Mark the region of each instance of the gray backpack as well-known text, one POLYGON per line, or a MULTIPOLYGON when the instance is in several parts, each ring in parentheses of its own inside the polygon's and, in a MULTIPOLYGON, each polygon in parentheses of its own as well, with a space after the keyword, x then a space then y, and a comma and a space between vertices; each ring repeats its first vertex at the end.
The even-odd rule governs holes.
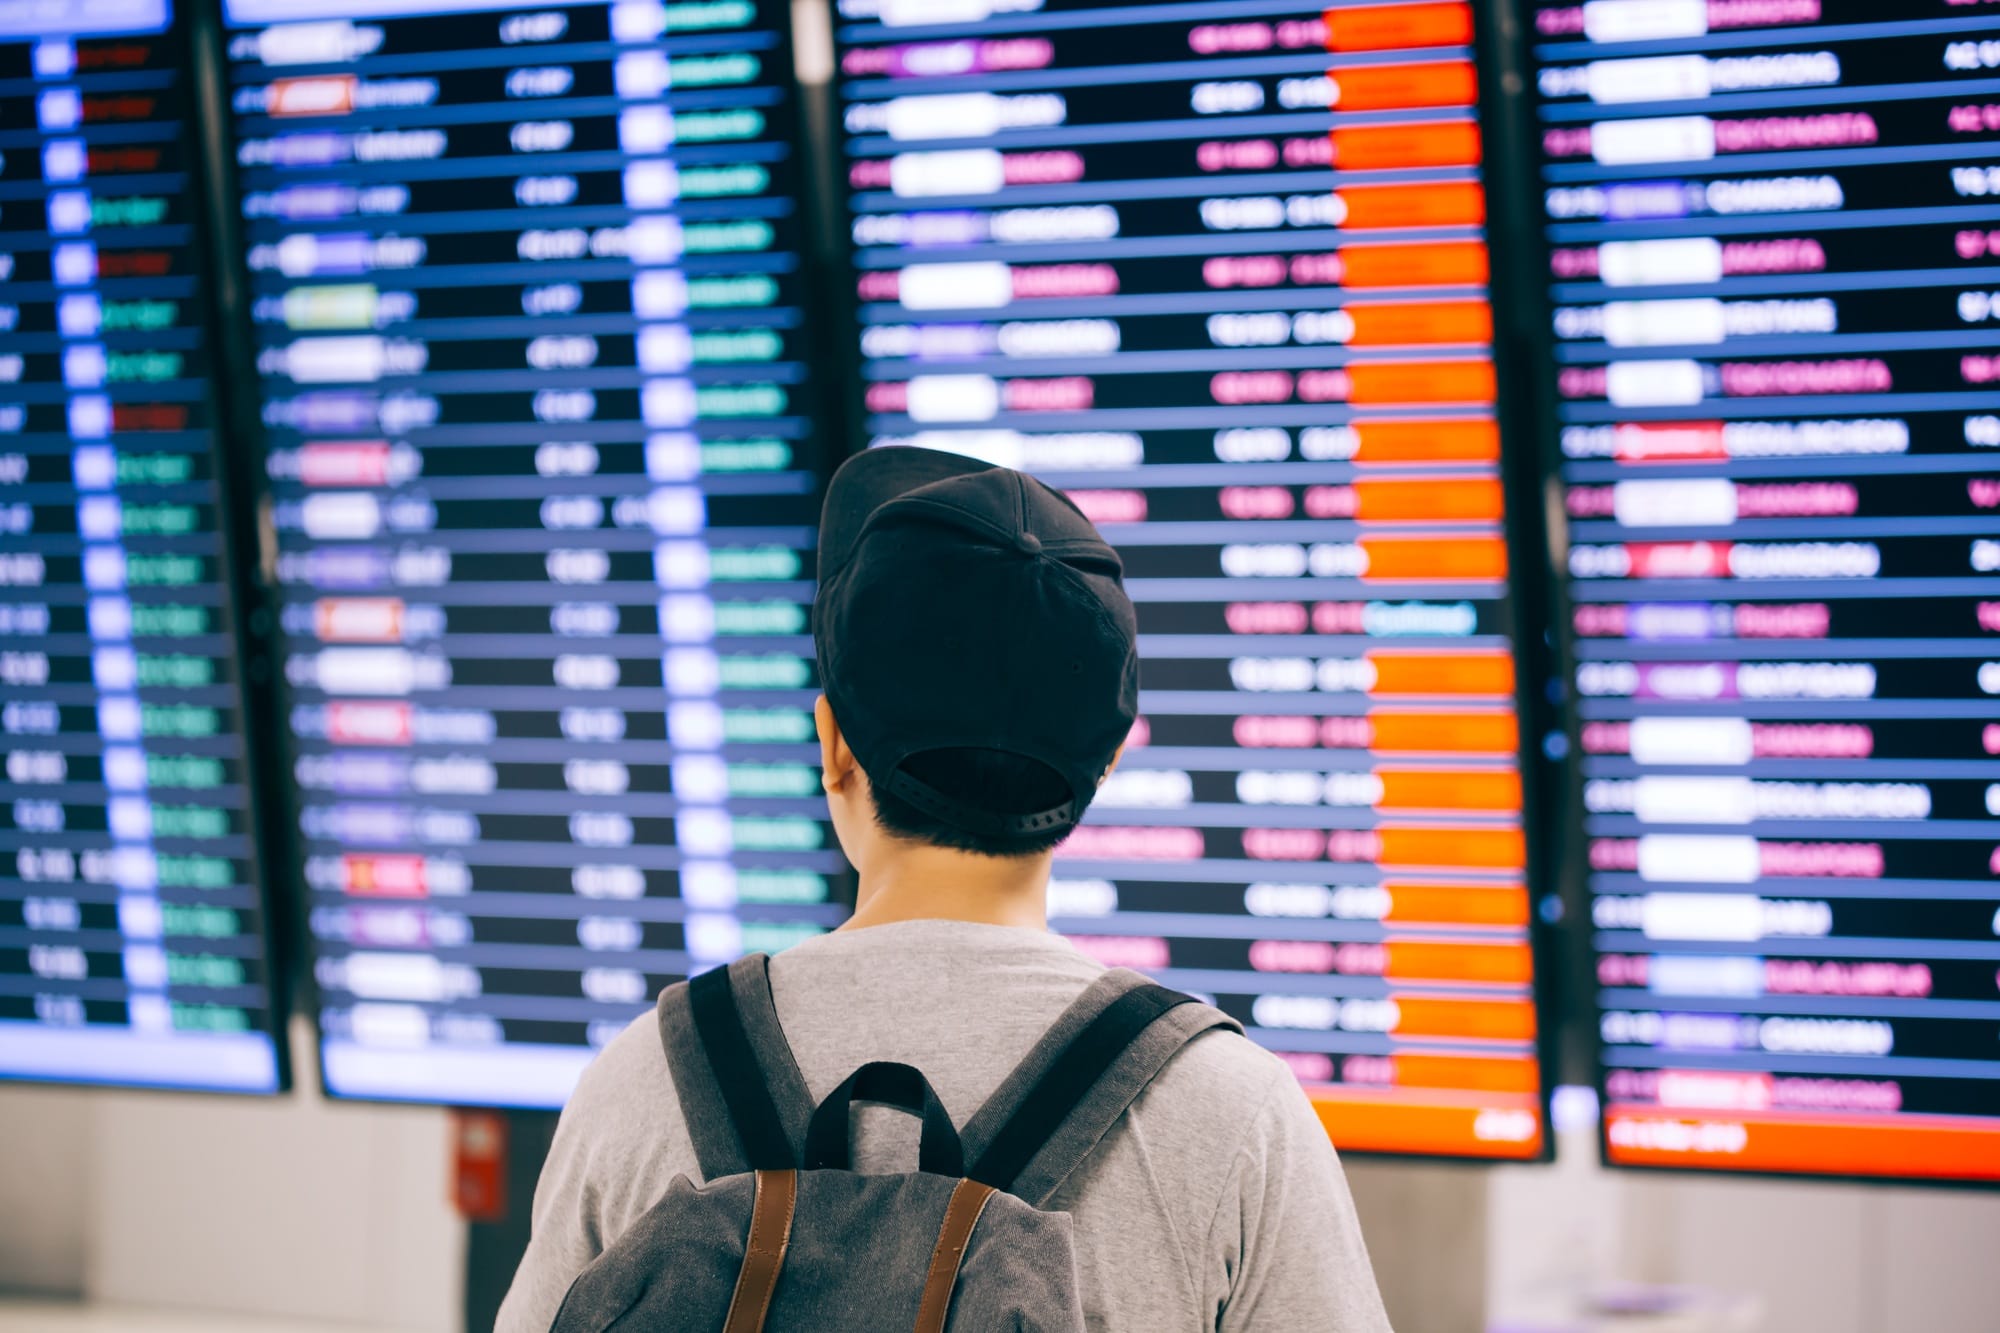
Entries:
POLYGON ((753 955, 662 992, 658 1010, 663 1044, 705 1185, 677 1177, 654 1207, 575 1279, 551 1333, 755 1333, 763 1329, 820 1333, 1013 1333, 1083 1333, 1069 1215, 1042 1209, 1174 1054, 1203 1031, 1242 1028, 1220 1012, 1122 969, 1104 973, 1073 1003, 959 1133, 920 1071, 894 1062, 863 1065, 815 1107, 775 1016, 765 955, 753 955), (849 1166, 850 1108, 859 1101, 899 1107, 922 1119, 918 1170, 902 1174, 859 1174, 849 1166))

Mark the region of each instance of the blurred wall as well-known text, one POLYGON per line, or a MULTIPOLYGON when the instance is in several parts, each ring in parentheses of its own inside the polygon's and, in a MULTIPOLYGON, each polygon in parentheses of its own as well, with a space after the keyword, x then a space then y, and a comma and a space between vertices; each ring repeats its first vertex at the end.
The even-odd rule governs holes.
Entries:
POLYGON ((272 1102, 193 1095, 0 1087, 0 1288, 83 1294, 106 1303, 180 1307, 311 1318, 420 1333, 453 1333, 459 1321, 465 1227, 448 1204, 448 1139, 445 1113, 430 1109, 329 1104, 318 1095, 305 1032, 293 1031, 300 1090, 272 1102))
MULTIPOLYGON (((447 1205, 448 1131, 441 1111, 324 1103, 305 1062, 299 1095, 272 1104, 203 1097, 0 1087, 0 1287, 89 1294, 100 1301, 321 1319, 415 1333, 456 1333, 461 1294, 465 1228, 447 1205)), ((1760 1305, 1764 1333, 1993 1333, 2000 1328, 2000 1194, 1607 1173, 1596 1166, 1589 1128, 1566 1134, 1555 1166, 1480 1168, 1354 1160, 1349 1169, 1388 1305, 1404 1333, 1571 1330, 1579 1297, 1614 1280, 1694 1285, 1760 1305)))
POLYGON ((2000 1330, 2000 1192, 1701 1177, 1662 1173, 1608 1172, 1595 1163, 1595 1124, 1584 1124, 1561 1135, 1558 1163, 1548 1168, 1502 1167, 1489 1181, 1488 1311, 1493 1323, 1515 1333, 1536 1333, 1576 1308, 1576 1296, 1612 1281, 1691 1285, 1759 1308, 1763 1333, 1995 1333, 2000 1330))
POLYGON ((83 1290, 91 1184, 92 1098, 86 1093, 65 1089, 0 1088, 0 1289, 66 1294, 83 1290))

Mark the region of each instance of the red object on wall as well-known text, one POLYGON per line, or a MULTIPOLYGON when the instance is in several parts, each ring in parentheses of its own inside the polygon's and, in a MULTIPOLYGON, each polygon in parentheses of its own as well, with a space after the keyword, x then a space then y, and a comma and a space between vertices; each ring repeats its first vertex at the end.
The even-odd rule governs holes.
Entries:
POLYGON ((452 1200, 461 1216, 472 1222, 495 1222, 505 1218, 508 1206, 507 1189, 508 1124, 504 1114, 480 1110, 453 1110, 451 1119, 453 1138, 452 1200))

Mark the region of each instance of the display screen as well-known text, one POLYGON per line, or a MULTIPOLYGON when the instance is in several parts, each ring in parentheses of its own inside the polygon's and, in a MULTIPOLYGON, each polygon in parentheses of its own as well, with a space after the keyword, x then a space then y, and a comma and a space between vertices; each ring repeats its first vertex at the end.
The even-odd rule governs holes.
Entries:
POLYGON ((841 0, 837 54, 868 444, 948 449, 1027 469, 1068 493, 1120 550, 1141 631, 1141 723, 1085 824, 1057 853, 1054 924, 1092 955, 1210 997, 1293 1067, 1343 1150, 1523 1158, 1543 1150, 1513 657, 1471 7, 1456 2, 1292 7, 1242 0, 1181 6, 841 0))
POLYGON ((557 1107, 597 1047, 689 971, 791 943, 833 924, 839 860, 819 797, 808 623, 818 479, 802 328, 792 72, 783 0, 499 6, 461 3, 274 4, 231 3, 228 52, 241 216, 261 371, 295 794, 328 1090, 338 1096, 557 1107))
POLYGON ((166 0, 109 6, 75 0, 0 10, 0 750, 0 1077, 255 1092, 276 1092, 285 1077, 276 1045, 246 773, 238 670, 204 333, 208 289, 184 46, 166 0))
POLYGON ((1619 0, 1539 9, 1531 16, 1549 266, 1577 706, 1609 1160, 1615 1164, 2000 1181, 2000 654, 2000 283, 2000 21, 1942 1, 1733 4, 1619 0))

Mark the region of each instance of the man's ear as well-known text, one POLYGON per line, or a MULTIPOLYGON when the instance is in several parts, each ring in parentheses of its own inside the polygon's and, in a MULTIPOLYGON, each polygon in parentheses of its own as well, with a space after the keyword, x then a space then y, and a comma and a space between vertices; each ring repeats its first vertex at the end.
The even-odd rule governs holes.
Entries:
POLYGON ((822 754, 823 788, 830 792, 840 790, 858 766, 825 696, 821 694, 815 702, 815 721, 822 754))
POLYGON ((1118 767, 1126 748, 1126 743, 1121 743, 1098 779, 1097 785, 1101 786, 1118 767))

